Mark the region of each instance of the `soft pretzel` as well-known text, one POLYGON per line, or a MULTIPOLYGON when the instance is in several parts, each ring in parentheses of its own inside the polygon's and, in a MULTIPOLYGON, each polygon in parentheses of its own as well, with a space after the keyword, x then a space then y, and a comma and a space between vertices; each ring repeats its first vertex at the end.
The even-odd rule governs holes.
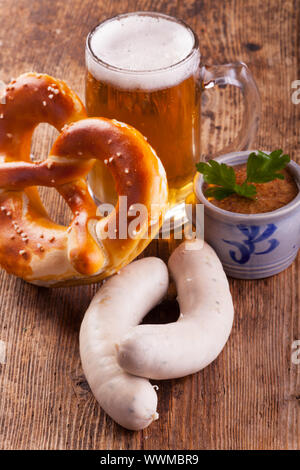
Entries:
POLYGON ((117 271, 138 255, 156 234, 160 228, 167 201, 167 185, 165 172, 154 151, 142 135, 131 126, 103 118, 86 119, 85 109, 77 96, 62 82, 46 75, 29 73, 21 76, 7 87, 1 99, 0 110, 0 150, 1 154, 0 179, 0 264, 7 271, 35 284, 47 286, 68 285, 95 282, 117 271), (127 207, 120 210, 120 202, 109 216, 101 218, 97 213, 97 207, 89 194, 85 178, 96 159, 104 161, 112 172, 118 194, 127 197, 127 207), (59 225, 50 220, 39 197, 36 186, 56 187, 71 209, 73 216, 69 228, 59 225), (47 122, 62 131, 55 142, 47 159, 36 163, 30 162, 30 143, 34 129, 40 122, 47 122), (124 235, 124 215, 128 226, 136 217, 136 210, 127 213, 127 209, 141 205, 147 210, 140 216, 138 227, 129 235, 127 228, 124 235), (113 226, 114 237, 109 230, 113 226))

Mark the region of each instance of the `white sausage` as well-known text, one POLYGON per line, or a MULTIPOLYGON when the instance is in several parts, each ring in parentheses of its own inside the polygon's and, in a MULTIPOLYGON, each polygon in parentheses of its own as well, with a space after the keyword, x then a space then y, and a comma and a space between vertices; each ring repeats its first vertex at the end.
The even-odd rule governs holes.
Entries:
POLYGON ((169 260, 169 270, 175 281, 181 314, 177 322, 160 325, 140 325, 133 328, 122 338, 118 350, 118 363, 127 371, 138 376, 156 379, 168 379, 180 377, 197 372, 212 362, 219 354, 223 348, 229 336, 232 326, 234 309, 227 279, 220 261, 212 248, 207 244, 199 240, 184 242, 174 251, 169 260))
POLYGON ((139 324, 142 319, 163 297, 166 293, 168 288, 168 269, 161 259, 149 257, 134 262, 122 269, 119 275, 112 276, 100 289, 93 299, 85 315, 80 332, 80 352, 82 365, 86 378, 95 397, 101 406, 117 423, 131 430, 139 430, 144 428, 159 416, 156 412, 157 400, 156 392, 147 379, 133 376, 121 369, 116 360, 116 345, 128 330, 134 326, 139 324))

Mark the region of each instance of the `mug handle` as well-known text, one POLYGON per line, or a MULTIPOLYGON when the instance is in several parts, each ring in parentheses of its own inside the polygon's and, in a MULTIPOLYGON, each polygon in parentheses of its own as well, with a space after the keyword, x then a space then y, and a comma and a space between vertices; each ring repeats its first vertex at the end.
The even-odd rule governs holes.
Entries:
POLYGON ((254 79, 249 69, 245 63, 240 62, 226 64, 209 66, 202 66, 201 71, 202 85, 204 89, 209 89, 216 86, 232 85, 239 88, 243 94, 245 109, 241 130, 237 136, 231 144, 220 151, 216 152, 216 156, 218 155, 240 150, 247 150, 250 146, 257 132, 259 126, 261 111, 261 102, 258 89, 254 79))

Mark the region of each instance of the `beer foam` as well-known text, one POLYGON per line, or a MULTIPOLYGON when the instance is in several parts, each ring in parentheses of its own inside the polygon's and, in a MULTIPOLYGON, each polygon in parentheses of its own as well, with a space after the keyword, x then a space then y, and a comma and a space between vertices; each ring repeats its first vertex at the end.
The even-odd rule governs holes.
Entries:
POLYGON ((136 89, 151 90, 175 86, 195 72, 199 63, 199 51, 195 50, 188 59, 184 60, 192 52, 194 44, 194 36, 188 28, 181 24, 164 17, 139 14, 134 14, 110 20, 100 25, 93 33, 90 39, 90 47, 94 54, 100 62, 87 49, 86 60, 88 69, 95 78, 101 81, 109 82, 118 87, 126 89, 136 89), (106 67, 104 63, 112 67, 106 67))

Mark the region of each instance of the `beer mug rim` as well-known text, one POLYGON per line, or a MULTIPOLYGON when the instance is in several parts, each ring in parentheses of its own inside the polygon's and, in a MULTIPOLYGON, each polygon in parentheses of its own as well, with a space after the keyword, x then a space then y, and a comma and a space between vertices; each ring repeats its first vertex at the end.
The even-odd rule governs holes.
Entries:
POLYGON ((100 64, 104 67, 113 71, 122 73, 144 75, 146 74, 157 73, 165 71, 169 71, 189 61, 195 54, 199 53, 199 41, 197 35, 189 25, 182 20, 175 17, 158 12, 144 11, 137 11, 116 15, 106 19, 95 26, 88 34, 86 40, 86 50, 91 56, 94 61, 100 64), (172 65, 148 70, 134 70, 115 66, 99 58, 94 52, 91 45, 91 41, 94 33, 106 23, 128 17, 131 16, 149 16, 159 18, 163 18, 167 20, 175 22, 185 27, 189 31, 192 36, 194 41, 191 49, 185 57, 172 65))

